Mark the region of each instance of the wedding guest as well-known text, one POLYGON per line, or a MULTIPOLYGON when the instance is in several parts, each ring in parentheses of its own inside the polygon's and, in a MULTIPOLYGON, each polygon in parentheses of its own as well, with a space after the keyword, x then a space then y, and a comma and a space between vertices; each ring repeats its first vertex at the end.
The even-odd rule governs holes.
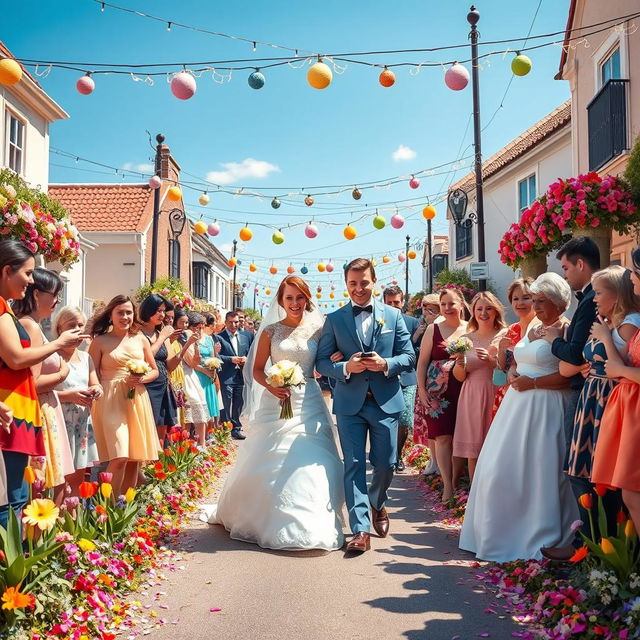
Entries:
POLYGON ((91 413, 99 456, 102 462, 108 462, 107 471, 112 474, 112 485, 116 496, 137 485, 140 462, 158 460, 159 442, 152 407, 145 384, 158 378, 158 370, 148 339, 140 333, 136 320, 136 308, 132 298, 118 294, 101 310, 93 318, 90 324, 93 339, 89 348, 104 394, 93 403, 91 413), (131 360, 145 362, 150 370, 147 374, 141 375, 130 372, 126 364, 131 360))
POLYGON ((254 334, 247 330, 246 324, 247 316, 245 312, 240 309, 236 309, 236 313, 238 314, 239 325, 238 326, 238 331, 244 335, 249 339, 249 346, 253 342, 254 334))
POLYGON ((163 296, 153 293, 143 299, 138 310, 141 332, 148 340, 157 366, 158 374, 156 379, 146 384, 147 391, 151 402, 160 445, 164 447, 167 429, 178 424, 176 399, 169 384, 168 369, 168 359, 175 357, 170 351, 170 339, 174 331, 172 326, 164 323, 165 314, 169 306, 173 311, 173 307, 163 296))
POLYGON ((28 286, 33 284, 34 256, 21 242, 11 239, 0 240, 0 400, 3 404, 0 411, 0 448, 6 473, 6 500, 0 500, 0 525, 6 528, 10 506, 14 511, 21 523, 21 511, 29 496, 28 486, 23 477, 30 456, 45 456, 45 450, 41 415, 32 368, 62 348, 79 345, 83 338, 79 330, 67 331, 51 342, 32 347, 29 335, 12 312, 7 300, 17 301, 24 298, 28 286))
MULTIPOLYGON (((400 375, 400 382, 405 404, 405 408, 398 420, 398 427, 396 472, 401 472, 405 470, 405 465, 402 457, 402 453, 409 434, 413 428, 414 416, 414 409, 417 381, 415 367, 408 371, 403 371, 400 375)), ((401 288, 395 284, 384 289, 384 303, 390 306, 402 310, 404 303, 404 294, 401 288)), ((419 322, 415 317, 408 314, 401 313, 408 331, 412 337, 419 326, 419 322)), ((412 341, 417 356, 419 350, 412 341)))
POLYGON ((497 374, 504 372, 504 376, 498 376, 504 380, 496 391, 495 399, 492 414, 494 416, 509 386, 506 381, 506 373, 510 368, 513 362, 513 351, 516 345, 527 332, 530 325, 536 318, 533 306, 530 286, 533 281, 533 278, 519 278, 512 281, 507 289, 507 297, 514 313, 518 317, 518 321, 509 326, 504 336, 498 341, 497 350, 498 367, 494 371, 494 383, 498 383, 497 374))
MULTIPOLYGON (((629 343, 627 360, 629 365, 613 350, 604 366, 607 377, 618 379, 619 383, 613 390, 610 395, 602 417, 593 464, 591 482, 622 489, 622 498, 628 509, 636 529, 640 531, 640 471, 637 460, 637 445, 640 439, 640 330, 637 330, 629 343)), ((640 297, 640 249, 636 248, 632 254, 633 270, 631 276, 635 295, 640 297)))
MULTIPOLYGON (((57 351, 35 366, 33 370, 43 421, 43 430, 46 454, 45 467, 45 487, 54 489, 54 499, 60 505, 64 497, 65 478, 73 475, 75 471, 63 410, 55 388, 66 379, 69 373, 68 366, 57 351)), ((40 346, 48 342, 40 324, 44 320, 49 319, 55 311, 63 284, 57 273, 40 267, 33 270, 33 283, 28 286, 23 298, 14 302, 12 308, 27 332, 33 346, 40 346)))
POLYGON ((201 337, 204 323, 204 319, 202 315, 196 312, 187 312, 184 316, 181 312, 176 314, 176 328, 181 328, 183 332, 179 339, 185 350, 183 365, 185 377, 185 393, 187 400, 186 417, 187 423, 193 425, 195 435, 199 445, 204 447, 206 436, 206 426, 210 419, 206 396, 204 389, 197 374, 196 368, 200 363, 199 341, 201 337))
POLYGON ((443 503, 452 498, 454 487, 454 475, 452 463, 452 443, 455 426, 457 405, 461 387, 461 383, 453 376, 452 371, 455 362, 446 350, 448 342, 464 335, 467 329, 465 318, 466 303, 461 293, 456 289, 443 289, 439 295, 441 313, 443 321, 429 325, 422 338, 417 368, 418 393, 421 401, 427 408, 426 424, 429 437, 435 440, 436 459, 443 482, 443 503))
POLYGON ((456 357, 452 375, 462 384, 458 402, 453 443, 453 456, 468 459, 469 480, 473 481, 477 459, 490 427, 495 393, 493 381, 493 371, 497 364, 497 357, 488 351, 496 339, 504 333, 504 308, 496 296, 486 290, 475 295, 471 303, 471 318, 468 323, 465 337, 471 341, 473 348, 467 352, 456 357))
POLYGON ((205 367, 204 364, 209 358, 216 357, 221 348, 220 342, 214 342, 213 333, 215 319, 212 314, 208 314, 211 320, 211 323, 206 313, 204 317, 205 321, 198 343, 198 348, 200 359, 194 368, 204 391, 212 428, 214 427, 220 413, 218 402, 218 394, 216 384, 218 375, 217 371, 205 367))
POLYGON ((538 277, 531 286, 534 310, 540 323, 531 328, 515 348, 515 363, 510 372, 511 385, 494 419, 479 456, 460 538, 460 548, 473 552, 482 560, 505 562, 521 559, 540 559, 542 546, 564 546, 573 538, 572 524, 578 516, 578 510, 566 475, 562 473, 565 451, 564 414, 569 402, 568 380, 559 373, 559 359, 552 353, 550 344, 543 339, 550 329, 564 330, 569 323, 562 315, 571 301, 571 291, 565 280, 555 273, 547 273, 538 277))
MULTIPOLYGON (((428 436, 426 422, 427 410, 421 401, 419 395, 416 393, 414 408, 414 421, 413 440, 418 444, 427 445, 429 452, 429 459, 428 463, 423 471, 423 475, 439 474, 435 453, 435 440, 428 436)), ((432 293, 426 295, 422 298, 421 305, 422 313, 419 326, 416 330, 412 337, 412 341, 418 345, 418 356, 419 354, 419 346, 423 335, 426 328, 440 318, 440 303, 438 294, 432 293)))
POLYGON ((239 317, 237 311, 228 311, 225 317, 225 329, 216 335, 222 344, 219 356, 223 363, 222 367, 219 373, 223 404, 221 415, 222 422, 232 422, 232 437, 239 440, 243 440, 247 437, 242 433, 242 426, 240 420, 243 403, 243 369, 251 343, 247 335, 239 330, 239 317))
MULTIPOLYGON (((69 368, 69 376, 55 388, 61 403, 74 465, 76 472, 65 478, 73 496, 79 496, 79 486, 85 479, 86 473, 99 459, 94 435, 90 409, 94 401, 102 396, 103 392, 93 362, 88 353, 73 345, 59 351, 61 357, 69 368)), ((58 337, 65 331, 76 329, 85 332, 86 318, 80 309, 73 307, 63 307, 56 316, 53 327, 53 334, 58 337)))
POLYGON ((245 329, 255 337, 255 324, 253 319, 252 319, 247 316, 245 319, 245 329))

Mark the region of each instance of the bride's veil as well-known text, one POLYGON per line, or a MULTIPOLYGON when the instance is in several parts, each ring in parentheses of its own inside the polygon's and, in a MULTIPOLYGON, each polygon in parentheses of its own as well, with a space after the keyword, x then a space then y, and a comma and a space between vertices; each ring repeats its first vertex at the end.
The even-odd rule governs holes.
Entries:
MULTIPOLYGON (((243 391, 243 407, 242 416, 249 420, 253 419, 259 406, 261 397, 265 388, 253 379, 253 372, 255 361, 255 356, 262 334, 266 328, 286 318, 286 313, 283 307, 278 302, 276 293, 270 303, 267 311, 260 322, 260 327, 254 338, 243 369, 244 386, 243 391)), ((300 326, 319 328, 324 325, 324 316, 311 301, 311 310, 305 311, 300 326)), ((266 368, 270 365, 270 360, 267 360, 266 368)))

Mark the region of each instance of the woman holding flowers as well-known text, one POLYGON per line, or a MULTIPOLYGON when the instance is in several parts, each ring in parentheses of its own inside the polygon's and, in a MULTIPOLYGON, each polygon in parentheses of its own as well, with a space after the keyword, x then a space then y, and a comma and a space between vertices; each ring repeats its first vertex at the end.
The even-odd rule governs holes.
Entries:
POLYGON ((472 348, 465 354, 457 355, 453 369, 453 376, 462 383, 458 404, 453 442, 453 457, 467 458, 470 481, 472 481, 478 456, 490 427, 495 393, 493 381, 493 371, 497 364, 497 356, 489 352, 495 340, 500 338, 505 328, 503 306, 494 294, 485 291, 476 294, 471 303, 471 318, 468 323, 465 337, 471 341, 472 348))
MULTIPOLYGON (((611 393, 602 417, 591 477, 592 482, 622 489, 622 498, 628 509, 636 529, 640 531, 640 471, 637 460, 637 447, 640 437, 640 330, 637 330, 629 342, 628 356, 624 359, 614 352, 610 354, 605 366, 606 377, 616 379, 620 382, 611 393)), ((632 254, 633 270, 631 278, 636 296, 640 296, 640 249, 636 248, 632 254)), ((600 330, 603 338, 609 340, 604 331, 600 330)))
POLYGON ((111 473, 113 490, 117 496, 137 484, 139 466, 141 462, 158 459, 159 443, 151 404, 148 393, 144 385, 156 379, 159 373, 148 340, 139 332, 135 321, 136 311, 134 303, 128 296, 117 295, 91 321, 91 334, 93 338, 89 351, 105 394, 93 403, 91 412, 100 461, 109 461, 107 472, 111 473))
POLYGON ((33 283, 35 257, 19 240, 0 240, 0 402, 4 403, 0 428, 0 448, 7 478, 7 502, 0 505, 0 524, 6 528, 9 506, 18 514, 28 499, 28 488, 22 477, 30 456, 45 456, 45 451, 40 408, 31 367, 40 363, 63 347, 78 345, 84 339, 79 330, 66 331, 53 341, 32 347, 29 335, 15 317, 7 301, 23 299, 28 286, 33 283))
POLYGON ((417 367, 418 391, 420 400, 427 408, 427 421, 428 437, 435 440, 435 452, 444 487, 442 499, 445 503, 452 497, 454 489, 454 477, 452 457, 452 444, 455 426, 458 400, 462 384, 453 375, 452 370, 455 363, 447 349, 447 343, 463 336, 467 330, 467 324, 465 320, 466 303, 461 293, 455 289, 443 289, 439 294, 442 322, 429 325, 423 335, 417 367))
POLYGON ((212 334, 215 327, 215 317, 211 314, 205 314, 204 318, 205 320, 198 345, 198 349, 200 357, 200 362, 196 365, 195 370, 198 378, 204 390, 209 414, 212 422, 216 423, 220 413, 216 386, 217 372, 222 363, 216 356, 220 349, 219 343, 215 342, 212 334))

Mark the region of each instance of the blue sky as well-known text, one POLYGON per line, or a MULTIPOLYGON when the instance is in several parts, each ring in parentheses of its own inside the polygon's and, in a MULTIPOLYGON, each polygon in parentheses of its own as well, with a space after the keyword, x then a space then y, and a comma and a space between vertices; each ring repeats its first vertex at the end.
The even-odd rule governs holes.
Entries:
MULTIPOLYGON (((314 90, 305 82, 306 69, 283 67, 265 71, 267 83, 259 92, 247 86, 248 71, 235 72, 230 81, 219 85, 208 76, 199 77, 197 94, 188 102, 173 98, 165 77, 156 78, 154 87, 125 76, 96 76, 96 91, 86 98, 74 90, 78 72, 55 69, 41 81, 45 89, 72 117, 51 128, 51 146, 121 168, 149 164, 152 153, 145 130, 162 133, 183 170, 204 180, 208 174, 229 179, 227 163, 238 163, 252 175, 236 179, 232 186, 283 187, 295 190, 319 185, 352 184, 412 173, 471 155, 472 127, 462 139, 471 113, 471 87, 455 93, 444 86, 443 68, 396 69, 396 85, 385 90, 377 82, 378 70, 349 63, 325 91, 314 90), (413 152, 407 160, 394 160, 393 155, 402 144, 413 152)), ((242 250, 242 272, 253 259, 264 268, 272 258, 283 273, 291 256, 297 264, 306 259, 313 284, 338 283, 339 268, 332 276, 317 274, 315 263, 332 259, 340 266, 348 256, 391 254, 394 260, 380 271, 380 282, 404 281, 403 268, 396 257, 409 233, 413 242, 424 238, 425 224, 420 212, 429 194, 438 193, 470 170, 470 160, 457 170, 422 178, 419 190, 410 190, 406 180, 386 190, 368 190, 357 204, 348 191, 336 198, 317 197, 315 206, 285 204, 275 213, 266 200, 212 193, 209 208, 197 207, 197 192, 185 191, 186 205, 196 218, 229 220, 215 243, 225 250, 247 220, 255 236, 242 250), (364 206, 386 208, 412 197, 417 209, 401 211, 407 221, 403 229, 374 231, 369 217, 356 223, 359 237, 348 243, 341 234, 344 224, 363 215, 364 206), (271 244, 271 230, 257 226, 257 222, 280 226, 314 218, 321 232, 315 240, 306 239, 301 226, 287 231, 284 245, 271 244)), ((351 2, 331 0, 322 3, 270 1, 234 2, 115 0, 117 4, 208 29, 319 52, 358 51, 428 47, 467 42, 467 1, 351 2)), ((12 6, 12 24, 21 28, 4 29, 0 37, 18 58, 115 63, 181 62, 281 55, 277 50, 243 43, 200 34, 118 12, 87 0, 25 0, 12 6)), ((530 53, 534 68, 528 76, 514 79, 503 107, 483 133, 483 154, 485 159, 569 97, 568 83, 552 79, 558 69, 560 46, 549 46, 530 53)), ((489 0, 479 3, 481 38, 486 41, 527 35, 539 0, 489 0)), ((480 71, 482 120, 485 125, 498 107, 511 76, 511 53, 493 55, 480 71)), ((51 155, 51 182, 100 182, 121 181, 114 173, 91 173, 92 166, 51 155)), ((533 35, 563 30, 569 1, 543 0, 533 28, 533 35)), ((466 50, 371 57, 376 63, 438 61, 469 57, 466 50)), ((433 232, 446 234, 445 205, 439 204, 433 232)), ((411 263, 411 291, 420 289, 419 259, 411 263)), ((481 48, 481 52, 508 47, 501 45, 481 48)), ((268 282, 261 267, 261 285, 268 282)))

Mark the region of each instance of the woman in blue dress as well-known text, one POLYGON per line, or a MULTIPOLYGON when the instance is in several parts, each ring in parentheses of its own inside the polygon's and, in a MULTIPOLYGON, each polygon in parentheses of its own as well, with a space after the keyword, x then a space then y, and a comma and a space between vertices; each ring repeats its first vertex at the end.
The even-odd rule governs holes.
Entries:
POLYGON ((202 335, 198 344, 200 359, 199 365, 195 369, 204 391, 210 416, 213 423, 211 426, 217 426, 218 418, 220 412, 219 408, 217 387, 215 383, 217 375, 217 371, 206 368, 204 364, 209 358, 216 357, 220 347, 214 341, 212 334, 215 327, 214 323, 209 322, 208 313, 205 316, 206 323, 203 328, 202 335))

